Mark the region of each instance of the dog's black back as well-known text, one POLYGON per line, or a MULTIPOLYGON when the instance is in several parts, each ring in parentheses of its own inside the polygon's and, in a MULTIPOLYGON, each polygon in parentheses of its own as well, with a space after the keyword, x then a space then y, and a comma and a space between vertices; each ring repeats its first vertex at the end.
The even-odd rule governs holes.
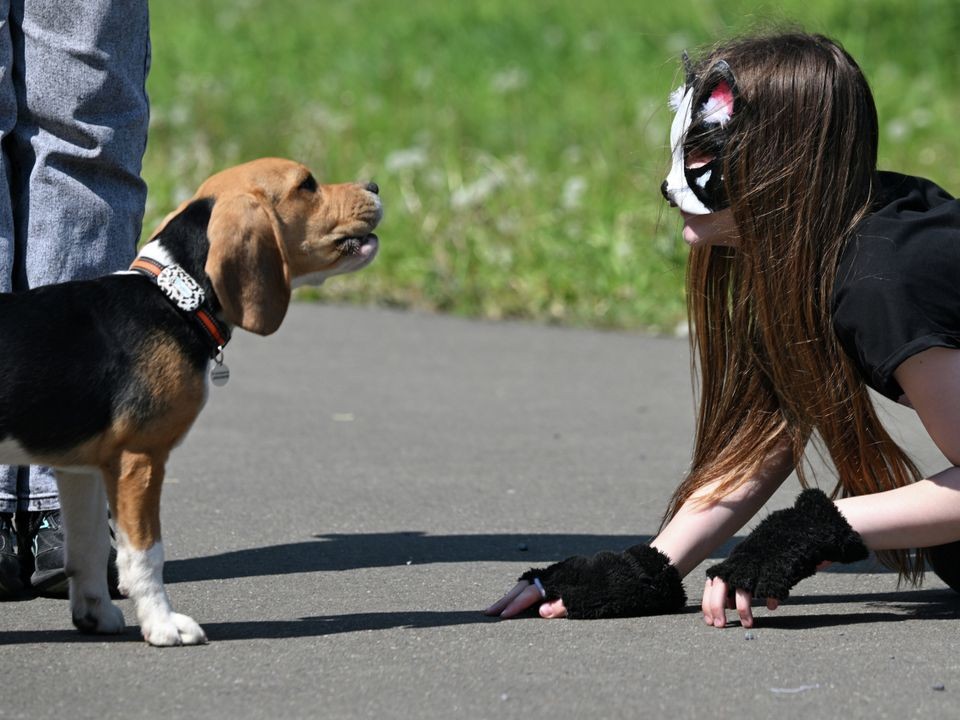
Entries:
MULTIPOLYGON (((197 326, 174 307, 148 277, 132 274, 115 274, 93 280, 65 282, 14 294, 0 294, 0 441, 12 438, 30 453, 60 452, 102 432, 119 415, 147 420, 165 400, 143 390, 143 376, 149 372, 150 357, 143 357, 143 348, 152 347, 148 340, 160 336, 177 347, 195 371, 201 374, 210 356, 209 348, 197 326)), ((213 201, 199 200, 172 219, 158 239, 175 260, 203 285, 210 298, 213 290, 203 269, 207 253, 206 229, 213 201)))

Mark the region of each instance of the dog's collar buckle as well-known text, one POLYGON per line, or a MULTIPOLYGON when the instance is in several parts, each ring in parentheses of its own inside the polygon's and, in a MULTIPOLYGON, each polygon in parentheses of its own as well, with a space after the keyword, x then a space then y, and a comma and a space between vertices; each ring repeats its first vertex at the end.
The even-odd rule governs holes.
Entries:
POLYGON ((178 264, 171 264, 163 268, 156 277, 157 285, 177 307, 186 312, 192 312, 198 309, 205 300, 205 293, 198 283, 178 264))
POLYGON ((229 326, 218 320, 203 289, 191 275, 177 263, 167 264, 143 253, 131 264, 130 269, 146 276, 153 280, 171 303, 194 320, 206 335, 211 345, 211 358, 220 357, 222 366, 222 348, 229 342, 231 335, 229 326))

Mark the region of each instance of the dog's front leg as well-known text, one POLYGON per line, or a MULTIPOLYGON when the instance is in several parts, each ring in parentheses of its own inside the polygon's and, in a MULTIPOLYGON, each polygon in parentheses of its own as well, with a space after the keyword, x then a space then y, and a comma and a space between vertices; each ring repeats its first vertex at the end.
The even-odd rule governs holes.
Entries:
POLYGON ((206 643, 206 634, 191 617, 173 612, 162 578, 164 554, 160 530, 160 496, 166 455, 125 452, 121 457, 117 474, 105 473, 117 527, 117 562, 120 590, 134 601, 143 636, 153 646, 196 645, 206 643))
POLYGON ((113 634, 123 632, 125 625, 122 611, 110 601, 107 577, 110 545, 106 513, 106 498, 103 481, 99 473, 77 473, 57 470, 56 475, 65 533, 65 567, 69 580, 69 596, 73 623, 81 632, 113 634))

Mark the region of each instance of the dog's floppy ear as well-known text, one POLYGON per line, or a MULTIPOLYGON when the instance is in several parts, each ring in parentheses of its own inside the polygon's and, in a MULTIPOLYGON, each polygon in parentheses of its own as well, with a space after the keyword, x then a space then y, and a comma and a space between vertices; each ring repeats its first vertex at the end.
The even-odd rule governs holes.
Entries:
POLYGON ((207 232, 210 243, 206 269, 228 321, 248 331, 267 336, 277 330, 285 315, 291 296, 290 282, 276 223, 266 206, 252 194, 239 194, 216 198, 207 232))

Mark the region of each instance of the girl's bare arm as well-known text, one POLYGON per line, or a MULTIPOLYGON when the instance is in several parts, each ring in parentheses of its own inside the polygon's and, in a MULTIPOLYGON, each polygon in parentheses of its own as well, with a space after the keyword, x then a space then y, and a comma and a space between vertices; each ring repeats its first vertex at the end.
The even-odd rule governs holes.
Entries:
POLYGON ((686 575, 710 555, 712 551, 735 534, 768 500, 789 475, 795 465, 789 448, 781 447, 770 454, 760 472, 720 500, 710 504, 704 504, 701 499, 708 496, 716 487, 716 483, 707 485, 687 501, 650 544, 668 556, 682 575, 686 575))
POLYGON ((837 502, 837 506, 850 524, 861 536, 868 547, 874 550, 933 546, 960 539, 960 416, 960 351, 946 348, 932 348, 911 357, 898 367, 895 376, 932 439, 952 466, 935 475, 909 486, 876 494, 843 499, 837 502))

